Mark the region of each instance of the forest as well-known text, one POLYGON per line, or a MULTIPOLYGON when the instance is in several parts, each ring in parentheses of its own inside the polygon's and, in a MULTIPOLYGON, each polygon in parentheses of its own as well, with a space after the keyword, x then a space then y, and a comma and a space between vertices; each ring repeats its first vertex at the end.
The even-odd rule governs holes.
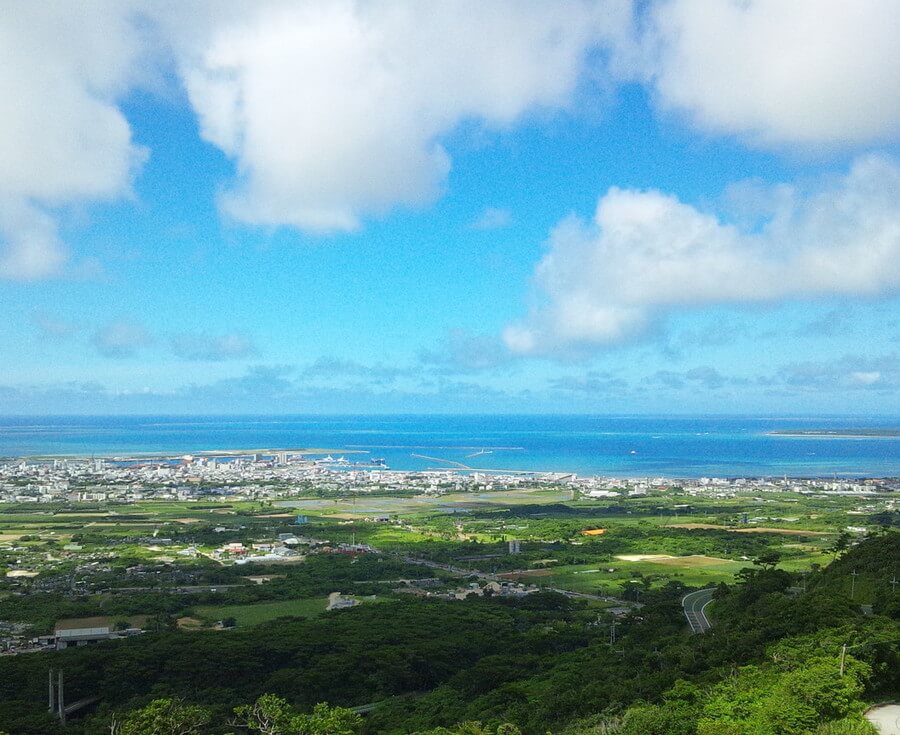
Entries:
POLYGON ((46 654, 0 657, 0 729, 12 735, 221 735, 251 731, 271 735, 340 735, 380 733, 456 733, 594 735, 852 735, 873 732, 861 715, 867 703, 893 698, 900 689, 900 598, 891 582, 900 564, 900 532, 887 529, 835 554, 835 561, 802 576, 780 568, 777 558, 763 559, 739 573, 734 583, 719 585, 709 612, 713 627, 704 635, 690 635, 679 603, 686 589, 677 580, 645 592, 641 605, 619 619, 582 601, 546 590, 517 599, 482 597, 458 601, 400 598, 307 618, 284 618, 244 629, 189 632, 167 628, 126 640, 46 654), (50 668, 65 670, 67 698, 100 697, 95 706, 63 727, 47 711, 47 675, 50 668), (847 584, 854 572, 869 579, 871 605, 859 605, 847 584))

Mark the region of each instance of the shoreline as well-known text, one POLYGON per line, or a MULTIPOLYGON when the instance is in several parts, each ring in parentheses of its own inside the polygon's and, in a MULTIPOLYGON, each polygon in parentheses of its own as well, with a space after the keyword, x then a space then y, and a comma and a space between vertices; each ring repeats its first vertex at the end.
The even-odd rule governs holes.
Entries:
POLYGON ((269 456, 283 454, 306 456, 318 455, 349 454, 358 455, 372 453, 361 449, 317 448, 259 448, 251 449, 205 450, 180 452, 131 452, 126 454, 112 453, 94 453, 44 454, 0 456, 0 462, 22 461, 82 460, 99 459, 117 461, 124 461, 158 459, 178 459, 188 456, 197 458, 204 457, 240 457, 254 455, 264 455, 269 456))
MULTIPOLYGON (((334 472, 357 471, 404 474, 435 473, 481 474, 487 476, 530 476, 537 480, 564 482, 575 478, 583 480, 663 482, 667 483, 696 482, 707 477, 711 482, 710 487, 715 487, 715 481, 732 482, 736 481, 765 482, 785 480, 833 482, 837 480, 862 482, 892 480, 900 477, 900 472, 876 473, 852 471, 821 471, 801 474, 779 471, 752 473, 734 473, 662 474, 652 473, 580 472, 576 470, 520 469, 506 468, 473 467, 458 462, 420 455, 411 455, 425 459, 448 462, 448 466, 433 466, 421 468, 410 468, 356 464, 324 466, 334 472)), ((113 462, 174 461, 184 458, 218 457, 223 459, 244 457, 253 455, 274 456, 284 453, 311 458, 318 455, 359 455, 371 453, 361 450, 314 448, 296 449, 216 450, 202 452, 168 453, 133 453, 129 455, 97 454, 73 454, 0 456, 0 466, 18 462, 50 462, 58 460, 85 462, 100 459, 113 462)))

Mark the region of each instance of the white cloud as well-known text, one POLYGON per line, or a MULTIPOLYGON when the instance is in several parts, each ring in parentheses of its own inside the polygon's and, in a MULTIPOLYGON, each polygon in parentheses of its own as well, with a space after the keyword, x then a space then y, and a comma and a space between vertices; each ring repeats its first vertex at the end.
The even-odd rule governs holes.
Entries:
POLYGON ((493 230, 505 228, 512 224, 512 213, 507 209, 501 208, 487 207, 480 215, 470 226, 471 229, 478 230, 493 230))
MULTIPOLYGON (((192 3, 98 0, 76 4, 50 0, 40 3, 9 3, 0 19, 0 94, 6 101, 0 131, 0 278, 34 280, 64 272, 68 257, 57 220, 66 206, 125 197, 148 152, 136 145, 118 102, 147 75, 159 76, 171 66, 184 84, 204 137, 233 160, 237 173, 221 194, 221 209, 236 220, 259 225, 286 225, 314 232, 353 230, 363 218, 403 206, 421 206, 441 195, 452 163, 443 141, 463 124, 501 131, 534 113, 569 108, 581 87, 603 88, 615 78, 645 82, 660 108, 680 113, 703 129, 765 144, 854 145, 897 138, 900 127, 900 55, 895 53, 894 31, 900 24, 900 5, 892 0, 795 0, 666 1, 645 6, 602 0, 447 2, 267 0, 197 0, 192 3)), ((627 313, 593 313, 595 327, 612 331, 629 318, 627 313)), ((497 227, 509 221, 504 210, 488 210, 476 226, 497 227)))
POLYGON ((227 333, 220 335, 210 335, 191 333, 182 333, 174 336, 171 341, 172 352, 178 357, 186 360, 205 361, 220 361, 246 357, 256 352, 252 341, 246 336, 236 333, 227 333))
POLYGON ((880 371, 856 371, 851 373, 850 377, 853 382, 866 386, 875 384, 881 380, 881 375, 880 371))
POLYGON ((27 199, 0 191, 0 277, 12 280, 31 281, 58 274, 67 259, 67 251, 58 234, 58 227, 55 218, 41 208, 30 203, 27 199))
POLYGON ((425 365, 432 365, 442 372, 453 373, 473 372, 493 369, 507 364, 512 357, 499 338, 495 335, 473 334, 461 329, 450 329, 440 342, 436 349, 420 351, 419 359, 425 365))
MULTIPOLYGON (((658 105, 684 114, 699 126, 716 133, 737 133, 764 144, 850 144, 897 137, 900 132, 900 59, 896 47, 896 32, 900 25, 900 4, 893 0, 790 0, 724 0, 716 2, 674 0, 653 5, 647 14, 645 31, 641 39, 644 76, 653 87, 658 105)), ((625 50, 630 58, 635 50, 630 45, 625 50)))
POLYGON ((900 359, 895 353, 876 356, 846 355, 835 360, 816 362, 810 361, 785 365, 780 368, 775 378, 791 389, 818 392, 849 390, 854 389, 880 391, 895 395, 897 389, 900 385, 900 359))
POLYGON ((58 236, 54 208, 76 202, 114 199, 128 194, 132 175, 146 154, 132 143, 129 125, 116 105, 116 98, 127 89, 141 44, 135 27, 130 21, 128 3, 96 1, 76 4, 63 2, 13 3, 5 5, 0 26, 0 98, 6 101, 0 125, 0 277, 29 281, 59 273, 68 255, 58 236))
POLYGON ((142 324, 125 320, 119 320, 110 323, 97 331, 91 340, 99 353, 105 356, 118 358, 131 356, 140 349, 153 343, 153 337, 142 324))
POLYGON ((200 120, 202 135, 236 161, 238 178, 221 199, 226 213, 243 222, 268 225, 289 225, 309 231, 341 231, 358 227, 361 216, 429 202, 440 193, 452 162, 439 139, 467 119, 495 129, 508 126, 533 109, 565 107, 570 101, 591 49, 605 38, 620 34, 630 19, 627 5, 574 1, 550 4, 535 2, 371 3, 340 1, 324 3, 270 2, 232 6, 205 19, 204 31, 176 35, 176 53, 189 96, 200 120))
POLYGON ((74 336, 79 330, 78 325, 68 320, 59 317, 45 311, 38 310, 32 313, 30 321, 39 332, 44 336, 53 339, 65 339, 74 336))
POLYGON ((601 198, 592 224, 570 216, 552 231, 548 251, 536 269, 535 283, 542 298, 525 321, 509 326, 504 335, 508 347, 520 353, 547 353, 588 345, 609 345, 639 334, 667 311, 713 304, 763 302, 832 295, 880 295, 900 288, 900 212, 895 205, 900 195, 900 165, 884 157, 869 156, 858 158, 844 178, 826 183, 811 193, 782 187, 782 204, 759 229, 743 230, 658 191, 611 189, 601 198))

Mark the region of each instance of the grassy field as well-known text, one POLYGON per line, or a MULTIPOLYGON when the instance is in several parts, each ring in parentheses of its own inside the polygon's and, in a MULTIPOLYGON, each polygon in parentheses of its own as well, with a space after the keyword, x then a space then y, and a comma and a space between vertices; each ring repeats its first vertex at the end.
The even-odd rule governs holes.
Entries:
POLYGON ((193 615, 206 622, 211 623, 228 618, 234 618, 239 626, 251 626, 270 621, 280 617, 296 616, 301 617, 311 617, 325 611, 328 603, 326 597, 304 599, 266 602, 242 605, 208 606, 196 607, 193 615))
MULTIPOLYGON (((633 584, 657 587, 673 580, 694 587, 733 581, 735 573, 766 552, 781 554, 780 567, 796 572, 830 560, 827 550, 848 525, 866 525, 870 513, 885 506, 882 499, 743 491, 726 498, 671 492, 646 496, 572 500, 572 489, 542 487, 429 496, 306 497, 274 503, 211 500, 198 502, 154 501, 129 504, 86 503, 0 508, 0 571, 65 573, 82 561, 96 561, 102 566, 158 565, 154 573, 172 576, 167 564, 185 569, 197 583, 219 580, 226 562, 210 560, 213 551, 226 542, 271 542, 286 531, 338 543, 368 543, 390 556, 416 556, 486 572, 519 572, 520 579, 578 591, 617 594, 633 584), (521 541, 521 555, 509 556, 505 542, 514 539, 521 541), (295 512, 309 517, 303 527, 292 523, 295 512), (606 529, 604 535, 585 537, 585 530, 606 529), (372 516, 389 515, 390 523, 374 522, 372 516), (627 558, 641 555, 662 555, 669 558, 627 558)), ((314 615, 325 608, 324 599, 200 609, 197 614, 205 619, 237 618, 247 625, 285 615, 314 615)), ((9 585, 25 586, 24 578, 10 578, 9 585)))
MULTIPOLYGON (((677 581, 687 586, 700 587, 732 582, 736 573, 742 569, 753 566, 750 561, 725 559, 701 555, 678 556, 652 555, 651 558, 616 558, 608 562, 560 566, 543 569, 528 570, 524 573, 511 575, 524 582, 532 582, 587 593, 620 593, 628 584, 649 582, 651 587, 660 587, 671 581, 677 581)), ((826 563, 831 557, 827 555, 814 553, 806 557, 786 560, 781 567, 796 571, 808 568, 811 563, 826 563)))
POLYGON ((700 587, 731 581, 738 570, 752 565, 748 562, 690 556, 659 560, 627 561, 617 559, 610 562, 562 566, 544 570, 533 570, 515 577, 520 580, 580 592, 598 594, 619 594, 631 582, 642 583, 645 579, 654 587, 660 587, 671 581, 678 581, 687 586, 700 587))
POLYGON ((292 508, 299 512, 311 512, 323 515, 352 518, 383 514, 394 515, 407 515, 424 511, 439 512, 443 509, 469 510, 532 504, 561 502, 571 499, 571 491, 552 488, 529 489, 472 493, 453 493, 441 496, 393 497, 387 496, 363 497, 356 499, 306 499, 278 502, 276 506, 284 508, 292 508))

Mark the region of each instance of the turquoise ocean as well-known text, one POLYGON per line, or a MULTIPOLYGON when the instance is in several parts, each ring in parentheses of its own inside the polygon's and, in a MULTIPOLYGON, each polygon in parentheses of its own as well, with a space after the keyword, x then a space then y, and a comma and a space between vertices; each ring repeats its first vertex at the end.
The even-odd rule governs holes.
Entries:
POLYGON ((413 470, 454 467, 569 472, 587 475, 690 477, 788 476, 843 477, 900 476, 900 432, 878 437, 823 436, 801 437, 780 435, 772 432, 830 431, 835 432, 900 428, 900 419, 729 417, 570 416, 395 416, 288 416, 194 417, 172 416, 85 417, 0 417, 0 457, 47 455, 125 456, 141 453, 189 454, 207 450, 324 448, 359 463, 382 459, 390 469, 413 470))

